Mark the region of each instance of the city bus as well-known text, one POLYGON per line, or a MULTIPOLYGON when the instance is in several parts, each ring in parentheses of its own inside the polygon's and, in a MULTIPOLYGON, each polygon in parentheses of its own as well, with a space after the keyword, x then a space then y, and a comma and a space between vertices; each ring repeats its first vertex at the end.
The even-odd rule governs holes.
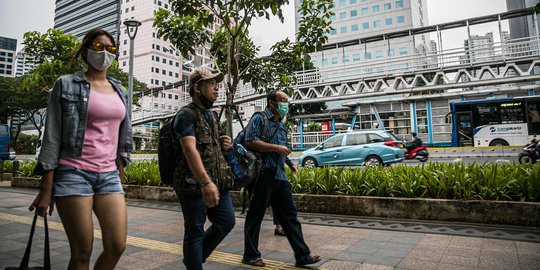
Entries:
POLYGON ((490 98, 482 100, 474 100, 450 102, 452 122, 452 146, 519 146, 526 145, 536 135, 540 135, 540 96, 531 96, 529 97, 499 98, 490 98))
POLYGON ((6 124, 0 124, 0 159, 2 160, 6 160, 10 158, 10 130, 8 125, 6 124))

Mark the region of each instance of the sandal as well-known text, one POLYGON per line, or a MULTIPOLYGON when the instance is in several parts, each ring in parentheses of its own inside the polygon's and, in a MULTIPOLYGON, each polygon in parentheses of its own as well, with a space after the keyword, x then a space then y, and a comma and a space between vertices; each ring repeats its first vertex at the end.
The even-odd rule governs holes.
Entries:
POLYGON ((247 264, 253 266, 262 267, 266 266, 262 258, 254 258, 256 259, 252 259, 248 260, 242 259, 242 263, 247 264))
POLYGON ((321 259, 319 255, 310 256, 312 255, 310 255, 307 259, 306 261, 299 263, 301 262, 298 262, 294 265, 297 267, 301 267, 307 265, 316 263, 320 261, 321 259))
POLYGON ((274 235, 281 236, 286 236, 286 235, 283 230, 281 230, 275 229, 274 231, 274 235))

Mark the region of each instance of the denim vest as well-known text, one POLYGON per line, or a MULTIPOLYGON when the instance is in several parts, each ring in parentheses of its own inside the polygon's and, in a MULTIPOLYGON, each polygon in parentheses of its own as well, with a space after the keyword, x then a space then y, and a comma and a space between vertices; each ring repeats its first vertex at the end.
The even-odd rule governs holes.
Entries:
MULTIPOLYGON (((61 76, 55 83, 50 95, 47 109, 47 113, 45 129, 43 137, 41 150, 38 159, 38 163, 35 169, 35 174, 42 174, 46 171, 53 170, 57 167, 60 156, 78 158, 82 156, 83 145, 87 119, 90 85, 85 78, 83 72, 77 72, 77 73, 61 76)), ((127 93, 117 80, 107 77, 107 78, 120 97, 126 108, 126 114, 124 119, 120 125, 117 152, 118 158, 122 159, 126 167, 130 164, 129 154, 132 150, 132 134, 130 114, 127 109, 127 93)))
MULTIPOLYGON (((218 118, 211 111, 212 123, 208 122, 203 114, 202 109, 198 108, 193 102, 181 108, 181 110, 189 110, 195 117, 196 147, 206 171, 219 190, 229 190, 233 184, 233 177, 228 163, 225 158, 224 153, 221 148, 221 144, 219 140, 219 126, 218 118)), ((192 172, 186 159, 183 154, 179 154, 176 161, 177 163, 174 174, 174 186, 176 193, 200 194, 200 186, 198 181, 192 172)))

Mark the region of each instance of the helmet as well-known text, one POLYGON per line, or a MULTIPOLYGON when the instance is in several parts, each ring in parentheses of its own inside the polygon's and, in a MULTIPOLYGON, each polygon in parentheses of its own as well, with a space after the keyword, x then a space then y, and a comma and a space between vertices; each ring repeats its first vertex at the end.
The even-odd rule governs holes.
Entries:
POLYGON ((411 134, 414 138, 415 136, 416 138, 417 134, 416 132, 412 132, 411 134))

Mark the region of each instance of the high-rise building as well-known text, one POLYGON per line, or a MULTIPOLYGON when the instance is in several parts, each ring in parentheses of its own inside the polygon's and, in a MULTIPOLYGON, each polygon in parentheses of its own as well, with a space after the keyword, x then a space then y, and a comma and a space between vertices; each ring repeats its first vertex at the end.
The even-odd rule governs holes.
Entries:
MULTIPOLYGON (((331 18, 333 28, 328 37, 328 43, 334 43, 374 36, 397 31, 426 26, 428 22, 426 0, 395 0, 391 1, 385 0, 336 0, 333 9, 335 14, 331 18)), ((337 66, 350 64, 408 55, 418 52, 425 53, 429 50, 429 35, 418 35, 414 37, 406 37, 340 48, 311 54, 314 65, 320 68, 337 66)), ((297 29, 301 18, 299 13, 296 13, 296 25, 297 29)), ((300 7, 302 1, 295 1, 296 9, 300 7)))
POLYGON ((54 28, 61 30, 65 33, 74 35, 80 39, 91 29, 97 28, 108 31, 117 39, 120 20, 120 1, 116 0, 84 1, 66 0, 56 0, 55 16, 54 21, 54 28))
POLYGON ((470 39, 464 40, 464 47, 466 51, 466 55, 470 58, 471 62, 480 61, 485 61, 494 55, 494 51, 493 46, 494 41, 493 32, 490 32, 483 36, 477 35, 471 35, 470 39))
POLYGON ((13 77, 14 75, 15 57, 17 44, 17 40, 15 39, 4 37, 0 37, 0 77, 13 77))
MULTIPOLYGON (((510 35, 511 39, 515 39, 533 36, 535 36, 538 34, 538 30, 536 29, 540 23, 540 15, 536 14, 536 25, 532 16, 526 16, 515 18, 509 19, 510 35)), ((533 7, 539 2, 536 0, 506 0, 507 7, 508 11, 516 10, 533 7)))
MULTIPOLYGON (((121 21, 128 19, 134 19, 142 22, 134 41, 134 76, 140 81, 144 82, 150 87, 165 86, 188 78, 192 67, 211 64, 210 56, 207 50, 202 48, 196 48, 196 54, 187 59, 183 58, 170 42, 166 41, 158 35, 157 29, 153 27, 154 17, 155 12, 161 8, 170 10, 171 7, 168 0, 122 0, 121 11, 121 21)), ((128 34, 126 25, 120 25, 120 44, 119 57, 118 61, 122 69, 127 72, 129 67, 129 46, 130 40, 128 34)), ((214 31, 215 27, 209 30, 214 31)))
POLYGON ((25 53, 25 48, 22 48, 16 55, 16 66, 15 77, 19 77, 28 74, 35 66, 32 57, 28 56, 29 55, 25 53))

